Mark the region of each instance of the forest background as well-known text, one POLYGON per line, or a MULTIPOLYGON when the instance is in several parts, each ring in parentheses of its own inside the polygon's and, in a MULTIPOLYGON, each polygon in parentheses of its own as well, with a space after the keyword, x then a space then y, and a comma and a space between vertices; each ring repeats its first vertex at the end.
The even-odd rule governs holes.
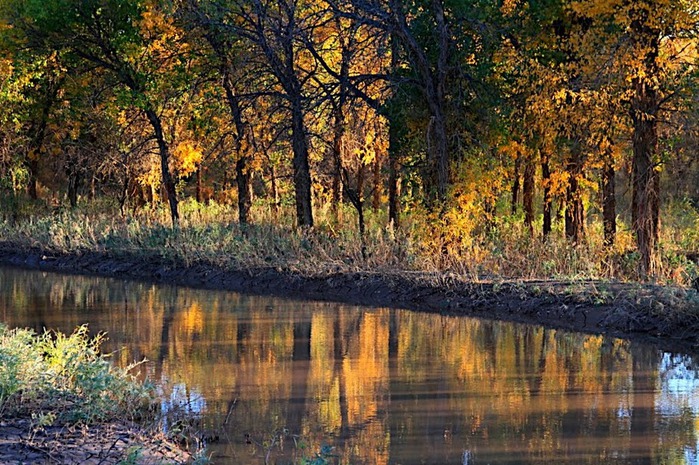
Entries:
POLYGON ((694 0, 279 0, 0 0, 0 239, 70 252, 95 251, 156 254, 185 264, 202 263, 238 268, 268 266, 314 273, 356 270, 451 271, 475 279, 605 278, 691 285, 699 272, 699 4, 694 0))

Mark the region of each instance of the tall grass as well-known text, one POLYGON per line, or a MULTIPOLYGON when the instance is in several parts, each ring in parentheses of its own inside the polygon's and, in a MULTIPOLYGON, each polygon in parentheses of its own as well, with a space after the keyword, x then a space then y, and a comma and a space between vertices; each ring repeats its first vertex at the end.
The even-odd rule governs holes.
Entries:
MULTIPOLYGON (((336 218, 326 209, 318 209, 315 228, 311 231, 294 229, 292 209, 282 209, 275 218, 267 207, 258 205, 253 210, 253 223, 243 228, 236 221, 236 210, 232 207, 212 203, 205 205, 188 200, 180 204, 182 220, 178 229, 169 226, 169 214, 164 208, 148 208, 121 217, 115 209, 63 211, 31 216, 20 221, 0 223, 0 240, 49 248, 60 252, 77 253, 95 251, 116 255, 154 257, 188 265, 203 263, 229 269, 272 267, 299 272, 310 275, 349 271, 390 272, 452 272, 474 279, 602 279, 639 280, 637 272, 639 257, 634 251, 633 238, 628 225, 621 222, 614 247, 605 247, 601 222, 589 221, 585 243, 573 247, 565 238, 560 223, 555 224, 553 233, 544 240, 537 233, 532 234, 516 217, 500 216, 493 219, 487 227, 468 219, 448 223, 420 212, 404 215, 401 227, 396 229, 386 225, 385 212, 366 212, 367 232, 362 242, 357 232, 355 213, 351 208, 343 207, 336 218)), ((661 265, 655 278, 657 282, 687 285, 698 275, 697 265, 686 254, 699 248, 699 213, 687 204, 665 209, 660 245, 661 265)))

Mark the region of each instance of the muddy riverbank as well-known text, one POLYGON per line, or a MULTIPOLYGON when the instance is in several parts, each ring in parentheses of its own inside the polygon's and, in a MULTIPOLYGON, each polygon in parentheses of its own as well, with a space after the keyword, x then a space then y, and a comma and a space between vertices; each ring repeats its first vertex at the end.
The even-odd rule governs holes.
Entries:
POLYGON ((79 254, 63 254, 36 248, 23 248, 9 243, 0 243, 0 264, 50 271, 132 279, 202 288, 295 298, 332 301, 379 307, 389 307, 537 324, 555 328, 614 336, 647 342, 666 350, 692 352, 699 350, 699 298, 697 290, 646 284, 599 281, 571 281, 471 280, 456 274, 400 272, 347 272, 310 275, 272 267, 240 270, 225 270, 203 263, 186 266, 154 256, 86 252, 79 254))

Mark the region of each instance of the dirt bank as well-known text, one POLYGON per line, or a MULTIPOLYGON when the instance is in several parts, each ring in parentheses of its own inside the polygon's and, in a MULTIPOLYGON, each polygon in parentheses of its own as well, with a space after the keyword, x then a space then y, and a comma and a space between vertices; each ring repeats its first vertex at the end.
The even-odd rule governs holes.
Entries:
POLYGON ((92 426, 63 426, 37 427, 28 419, 7 418, 0 421, 0 464, 16 464, 113 465, 121 463, 131 463, 144 465, 177 464, 190 462, 191 457, 160 434, 144 432, 139 426, 125 423, 90 425, 92 426))
POLYGON ((88 252, 77 254, 63 254, 34 248, 28 249, 0 242, 0 263, 26 268, 152 281, 202 288, 227 290, 256 294, 342 302, 372 306, 403 308, 424 311, 546 325, 550 327, 621 337, 651 343, 665 350, 691 352, 699 351, 699 297, 696 290, 634 283, 587 281, 470 281, 459 275, 404 272, 350 272, 316 275, 304 275, 273 267, 241 270, 224 270, 205 264, 185 266, 155 257, 88 252))

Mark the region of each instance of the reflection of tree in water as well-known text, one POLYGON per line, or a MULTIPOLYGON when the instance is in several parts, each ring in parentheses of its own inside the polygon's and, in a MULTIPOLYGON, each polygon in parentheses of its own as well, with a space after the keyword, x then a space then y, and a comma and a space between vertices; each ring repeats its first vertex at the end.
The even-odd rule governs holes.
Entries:
MULTIPOLYGON (((469 464, 515 461, 519 463, 690 463, 697 450, 696 425, 698 414, 696 368, 692 357, 662 355, 651 349, 603 337, 569 334, 551 329, 444 316, 273 299, 72 276, 60 276, 0 269, 0 314, 8 325, 57 328, 65 332, 86 321, 93 331, 109 331, 109 350, 120 350, 116 358, 121 364, 147 357, 149 374, 173 398, 205 413, 205 427, 221 429, 224 443, 212 445, 214 453, 242 462, 259 459, 245 442, 244 432, 261 440, 282 429, 304 438, 311 453, 327 442, 335 446, 339 463, 461 463, 467 456, 469 464)), ((290 460, 293 448, 287 439, 285 450, 274 450, 280 460, 290 460)))

